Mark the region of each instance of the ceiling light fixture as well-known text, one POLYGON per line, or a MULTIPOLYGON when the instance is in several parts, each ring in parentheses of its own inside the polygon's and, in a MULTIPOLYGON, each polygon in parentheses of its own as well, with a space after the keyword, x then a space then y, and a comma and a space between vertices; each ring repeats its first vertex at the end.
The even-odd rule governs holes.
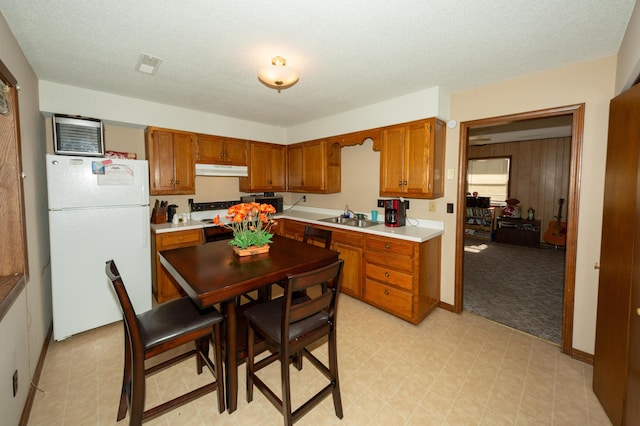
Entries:
POLYGON ((258 79, 268 87, 275 89, 279 92, 284 89, 286 89, 296 84, 299 80, 298 74, 295 70, 286 67, 286 59, 279 56, 277 56, 272 59, 272 66, 261 69, 258 73, 258 79))

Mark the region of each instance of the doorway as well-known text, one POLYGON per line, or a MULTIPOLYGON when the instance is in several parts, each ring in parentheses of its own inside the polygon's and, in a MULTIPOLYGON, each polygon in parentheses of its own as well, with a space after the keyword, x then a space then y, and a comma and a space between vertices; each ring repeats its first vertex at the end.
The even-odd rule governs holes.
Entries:
MULTIPOLYGON (((572 354, 572 346, 575 274, 577 226, 579 198, 579 180, 584 114, 584 104, 574 105, 471 121, 461 123, 459 154, 458 205, 463 207, 466 203, 466 184, 468 153, 468 144, 470 129, 482 127, 505 125, 527 120, 565 116, 571 116, 571 134, 567 204, 566 209, 567 220, 564 273, 564 283, 562 315, 562 330, 561 349, 563 353, 572 354)), ((456 219, 457 228, 456 237, 455 291, 454 312, 461 313, 463 308, 464 282, 464 266, 465 208, 459 208, 456 219)))

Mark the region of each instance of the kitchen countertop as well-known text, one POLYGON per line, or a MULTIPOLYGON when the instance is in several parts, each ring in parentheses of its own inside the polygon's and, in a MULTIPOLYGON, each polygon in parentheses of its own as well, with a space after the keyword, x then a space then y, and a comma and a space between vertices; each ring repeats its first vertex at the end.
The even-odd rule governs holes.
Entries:
MULTIPOLYGON (((326 218, 340 215, 343 211, 310 207, 303 207, 297 206, 288 210, 285 207, 285 211, 274 215, 274 219, 282 218, 301 221, 313 224, 376 235, 385 237, 389 237, 418 242, 423 242, 444 234, 444 223, 441 221, 407 218, 407 226, 394 228, 385 226, 383 222, 373 226, 365 228, 360 228, 346 225, 324 222, 320 220, 326 218)), ((191 229, 200 229, 206 226, 213 226, 213 225, 191 220, 184 223, 175 224, 171 223, 157 224, 151 224, 151 228, 154 233, 159 233, 188 230, 191 229)))

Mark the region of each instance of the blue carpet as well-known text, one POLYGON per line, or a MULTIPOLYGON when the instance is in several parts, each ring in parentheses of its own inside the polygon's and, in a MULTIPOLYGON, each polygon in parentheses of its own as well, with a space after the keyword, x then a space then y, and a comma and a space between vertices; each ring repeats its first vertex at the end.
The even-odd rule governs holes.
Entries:
POLYGON ((497 322, 557 344, 561 344, 565 250, 550 247, 532 248, 479 240, 466 239, 464 259, 464 292, 463 309, 497 322))

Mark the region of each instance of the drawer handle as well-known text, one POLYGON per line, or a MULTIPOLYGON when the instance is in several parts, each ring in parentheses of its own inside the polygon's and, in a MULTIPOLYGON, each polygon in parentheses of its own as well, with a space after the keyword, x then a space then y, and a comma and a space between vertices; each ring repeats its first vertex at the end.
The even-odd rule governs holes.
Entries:
POLYGON ((385 289, 384 293, 385 295, 389 295, 389 291, 385 289))
POLYGON ((391 248, 391 244, 389 243, 385 243, 385 249, 389 249, 391 248))
POLYGON ((390 275, 388 271, 386 272, 384 273, 386 274, 384 274, 386 278, 389 278, 390 275))

